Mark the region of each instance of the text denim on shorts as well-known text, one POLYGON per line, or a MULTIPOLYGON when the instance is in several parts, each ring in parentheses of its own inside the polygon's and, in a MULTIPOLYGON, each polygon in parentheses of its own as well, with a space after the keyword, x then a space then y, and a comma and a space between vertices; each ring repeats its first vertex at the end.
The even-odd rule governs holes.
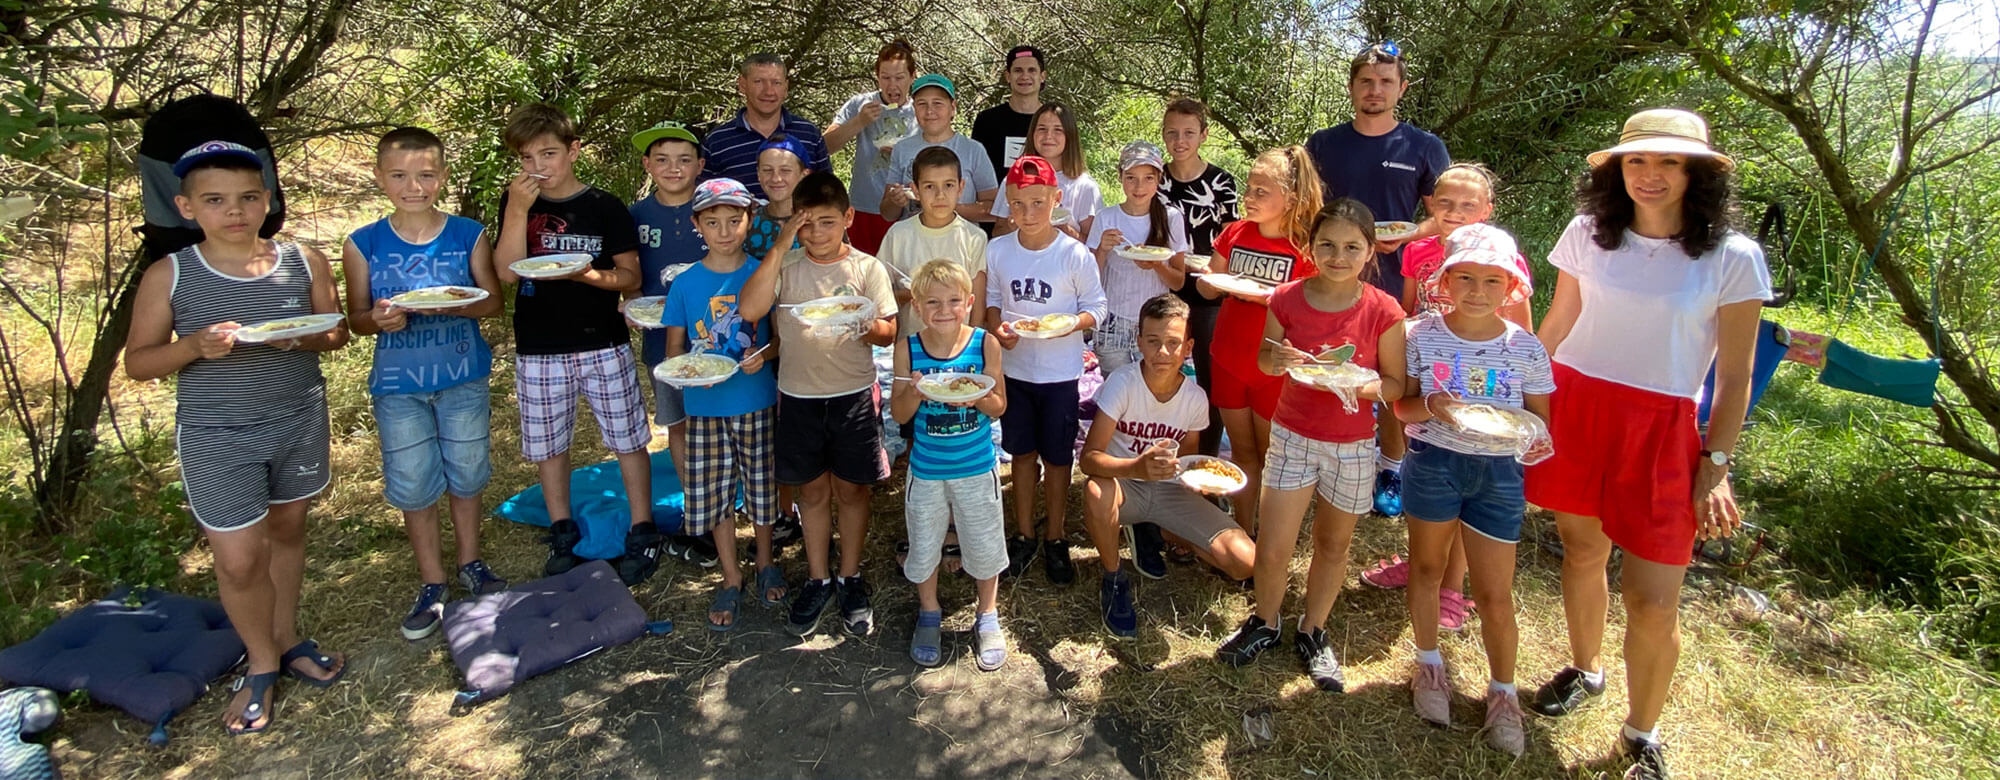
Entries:
POLYGON ((1501 542, 1518 543, 1525 510, 1525 467, 1509 455, 1470 455, 1413 438, 1402 468, 1404 510, 1407 515, 1428 522, 1447 522, 1456 519, 1479 534, 1501 542))
POLYGON ((1149 522, 1158 525, 1163 531, 1205 548, 1223 533, 1241 528, 1233 518, 1195 491, 1176 481, 1146 481, 1120 478, 1116 480, 1121 500, 1118 510, 1118 521, 1122 526, 1149 522))
POLYGON ((1271 429, 1271 441, 1263 473, 1263 485, 1278 490, 1292 490, 1317 485, 1317 493, 1338 510, 1358 515, 1367 513, 1372 509, 1377 445, 1373 438, 1350 442, 1328 442, 1311 439, 1275 423, 1271 429))
POLYGON ((688 417, 688 447, 683 535, 703 535, 714 529, 733 508, 739 482, 742 486, 744 510, 754 525, 771 525, 777 518, 774 449, 777 410, 776 405, 732 417, 688 417))
POLYGON ((376 395, 370 401, 377 422, 382 454, 385 498, 392 507, 406 512, 433 507, 446 492, 459 497, 476 497, 486 485, 492 473, 490 450, 490 400, 488 383, 483 378, 435 391, 376 395))
POLYGON ((904 564, 904 575, 912 582, 921 583, 931 578, 940 562, 947 526, 956 526, 963 570, 974 579, 986 579, 997 576, 1008 566, 998 467, 988 473, 948 480, 907 479, 905 489, 905 516, 910 548, 904 564))
POLYGON ((615 454, 641 452, 652 439, 646 416, 644 399, 629 344, 608 348, 560 355, 517 355, 516 388, 520 410, 521 444, 522 455, 531 462, 545 461, 569 450, 574 434, 577 396, 581 395, 588 403, 599 427, 602 444, 615 454))
POLYGON ((269 506, 311 498, 324 490, 330 482, 330 435, 327 404, 321 395, 295 414, 239 426, 176 424, 176 446, 184 490, 193 517, 201 527, 214 531, 233 531, 252 526, 268 516, 269 506))

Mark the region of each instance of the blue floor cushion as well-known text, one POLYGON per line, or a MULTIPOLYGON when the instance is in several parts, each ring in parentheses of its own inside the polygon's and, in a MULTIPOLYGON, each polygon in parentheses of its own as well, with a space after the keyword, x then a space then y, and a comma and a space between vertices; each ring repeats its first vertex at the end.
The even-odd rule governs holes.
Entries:
MULTIPOLYGON (((631 514, 617 460, 613 460, 574 469, 570 481, 572 517, 578 522, 583 538, 572 550, 579 556, 590 559, 608 559, 622 555, 631 514)), ((661 450, 650 457, 652 518, 662 533, 679 533, 683 515, 683 493, 669 453, 661 450)), ((534 485, 503 501, 494 511, 497 516, 515 522, 544 527, 551 523, 540 485, 534 485)))
POLYGON ((604 649, 632 641, 646 631, 646 617, 612 567, 604 561, 592 561, 562 574, 516 585, 497 593, 447 603, 444 626, 452 658, 467 682, 459 697, 460 704, 497 698, 518 683, 604 649))
POLYGON ((30 640, 0 651, 0 679, 12 684, 38 686, 62 692, 86 690, 94 701, 120 708, 151 725, 160 725, 201 697, 207 685, 241 661, 245 650, 219 602, 148 590, 135 595, 122 589, 61 619, 30 640))

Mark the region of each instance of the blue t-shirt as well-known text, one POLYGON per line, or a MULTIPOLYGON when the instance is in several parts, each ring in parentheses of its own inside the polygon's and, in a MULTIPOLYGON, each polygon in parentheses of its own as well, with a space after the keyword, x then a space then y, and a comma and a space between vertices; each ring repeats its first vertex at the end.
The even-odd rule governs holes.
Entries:
MULTIPOLYGON (((473 317, 409 313, 403 331, 377 334, 369 384, 371 395, 384 395, 433 392, 489 377, 492 354, 473 317)), ((409 243, 392 228, 387 217, 357 230, 349 235, 367 264, 370 301, 379 300, 412 290, 441 285, 478 286, 470 266, 470 256, 483 235, 484 227, 472 219, 448 215, 443 229, 432 240, 420 245, 409 243)))
MULTIPOLYGON (((926 399, 921 402, 910 423, 915 433, 909 460, 911 474, 917 479, 948 480, 985 474, 995 468, 997 457, 991 435, 992 418, 972 407, 956 407, 926 399)), ((986 331, 975 327, 965 347, 956 357, 940 358, 930 355, 922 343, 921 333, 908 336, 912 371, 923 375, 942 372, 985 373, 984 344, 986 331)))
MULTIPOLYGON (((1369 207, 1377 221, 1412 221, 1422 197, 1432 195, 1438 176, 1452 163, 1444 143, 1435 135, 1400 121, 1392 131, 1379 136, 1364 136, 1347 123, 1315 132, 1305 144, 1321 180, 1325 202, 1349 196, 1369 207)), ((1375 276, 1371 281, 1395 297, 1402 294, 1400 251, 1378 257, 1375 276)))
MULTIPOLYGON (((629 210, 638 230, 638 248, 641 270, 641 296, 668 295, 673 278, 707 255, 706 243, 694 226, 692 201, 678 206, 663 205, 652 195, 632 204, 629 210)), ((645 363, 655 365, 665 359, 665 337, 663 329, 642 330, 642 356, 645 363)))
MULTIPOLYGON (((738 270, 723 275, 697 262, 675 278, 662 319, 667 326, 686 328, 689 344, 706 343, 707 352, 738 359, 771 341, 769 317, 752 326, 739 315, 738 300, 743 286, 760 264, 751 257, 738 270)), ((768 364, 755 375, 739 372, 725 381, 709 387, 683 389, 684 408, 689 415, 707 417, 731 417, 770 407, 777 402, 776 366, 768 364)), ((764 359, 776 358, 774 352, 766 351, 764 359)))

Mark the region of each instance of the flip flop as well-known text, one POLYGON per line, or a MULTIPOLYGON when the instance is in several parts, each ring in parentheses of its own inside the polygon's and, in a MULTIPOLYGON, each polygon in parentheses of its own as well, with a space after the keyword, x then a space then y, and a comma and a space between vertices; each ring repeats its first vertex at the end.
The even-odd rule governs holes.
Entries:
POLYGON ((247 687, 250 693, 250 700, 239 714, 240 726, 224 726, 231 737, 260 733, 268 729, 272 722, 271 711, 275 707, 266 707, 264 700, 279 679, 279 671, 240 676, 232 686, 232 694, 243 691, 247 687), (263 720, 263 725, 252 727, 247 724, 263 720))
POLYGON ((285 652, 281 659, 281 669, 284 675, 320 689, 327 688, 338 682, 348 670, 344 662, 339 663, 336 671, 336 660, 328 655, 321 653, 315 640, 305 639, 285 652), (292 664, 302 658, 309 661, 331 675, 325 678, 316 678, 297 671, 292 664))
POLYGON ((717 632, 731 631, 736 625, 741 597, 741 588, 737 586, 726 586, 718 589, 709 609, 710 618, 708 622, 709 630, 717 632), (713 615, 718 612, 727 614, 730 622, 726 624, 719 624, 713 621, 713 615))
POLYGON ((760 600, 767 607, 784 606, 788 594, 788 586, 781 568, 776 563, 758 569, 755 586, 760 600), (780 595, 775 601, 767 596, 773 589, 787 591, 786 595, 780 595))

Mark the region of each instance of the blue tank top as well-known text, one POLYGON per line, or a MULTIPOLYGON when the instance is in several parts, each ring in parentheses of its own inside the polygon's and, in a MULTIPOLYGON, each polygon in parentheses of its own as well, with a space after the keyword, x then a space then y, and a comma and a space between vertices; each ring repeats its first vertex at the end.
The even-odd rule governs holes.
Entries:
MULTIPOLYGON (((991 435, 992 418, 971 407, 955 407, 924 399, 913 416, 914 440, 909 460, 911 472, 917 479, 948 480, 985 474, 995 467, 997 457, 991 435)), ((975 327, 965 347, 957 356, 946 359, 935 358, 926 351, 919 334, 908 336, 912 371, 924 374, 943 372, 985 373, 983 343, 987 331, 975 327)))
MULTIPOLYGON (((492 353, 474 318, 410 313, 403 331, 377 334, 369 385, 371 395, 384 395, 433 392, 489 377, 492 353)), ((368 265, 370 300, 380 300, 411 290, 440 285, 478 286, 470 267, 470 257, 485 228, 477 221, 452 215, 436 237, 421 245, 409 243, 391 227, 387 218, 370 224, 349 235, 368 265)))

